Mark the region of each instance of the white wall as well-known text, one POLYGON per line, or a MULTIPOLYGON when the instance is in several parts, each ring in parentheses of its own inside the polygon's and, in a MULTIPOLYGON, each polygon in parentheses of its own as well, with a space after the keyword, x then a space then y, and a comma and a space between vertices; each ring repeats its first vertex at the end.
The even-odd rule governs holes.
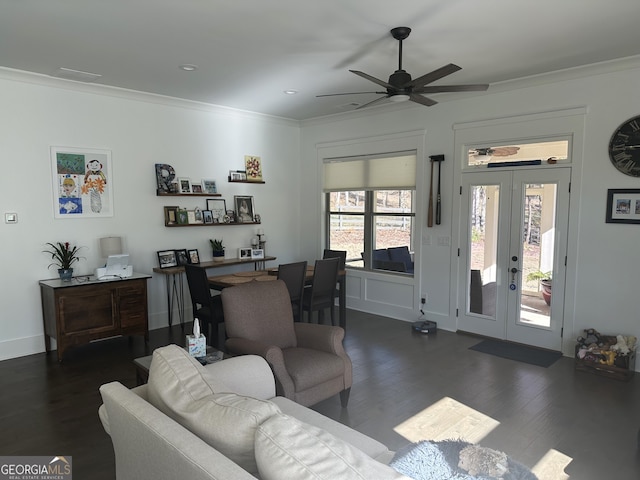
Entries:
MULTIPOLYGON (((180 176, 217 179, 219 191, 233 209, 233 195, 253 195, 267 238, 267 254, 278 256, 278 262, 299 259, 300 232, 297 220, 299 216, 299 126, 295 122, 114 90, 99 89, 0 70, 0 162, 3 172, 0 176, 0 264, 3 268, 0 296, 0 360, 43 351, 44 341, 38 280, 56 277, 56 271, 46 269, 50 259, 42 252, 45 242, 67 241, 86 247, 82 254, 87 258, 76 265, 76 274, 90 274, 99 262, 98 238, 109 235, 121 235, 137 272, 150 273, 157 264, 156 250, 198 247, 202 260, 212 259, 207 239, 223 237, 229 257, 237 257, 237 248, 249 246, 257 226, 166 228, 163 221, 163 205, 172 205, 204 208, 206 198, 160 198, 155 195, 155 163, 169 163, 180 176), (114 217, 95 219, 53 219, 49 147, 54 145, 106 149, 112 151, 114 208, 114 217), (243 169, 246 154, 262 156, 265 185, 228 184, 227 177, 229 169, 243 169), (18 224, 4 224, 4 212, 18 212, 18 224)), ((164 279, 157 273, 148 282, 150 326, 155 328, 167 325, 164 279)))
MULTIPOLYGON (((372 108, 359 115, 318 119, 302 123, 302 188, 307 194, 303 199, 302 210, 312 213, 301 218, 303 255, 312 258, 320 248, 321 237, 314 227, 321 223, 322 197, 317 180, 318 163, 317 146, 326 143, 424 129, 426 133, 426 155, 445 153, 446 160, 443 164, 443 220, 441 225, 423 231, 433 239, 431 245, 422 245, 422 263, 416 270, 422 291, 428 292, 427 317, 438 321, 440 328, 456 330, 456 320, 450 309, 450 283, 451 247, 437 245, 437 237, 451 237, 453 228, 457 228, 457 216, 452 212, 454 139, 453 124, 586 106, 584 157, 573 161, 582 163, 575 171, 582 176, 573 180, 581 186, 571 197, 571 211, 577 224, 577 242, 569 247, 568 288, 568 303, 575 306, 565 319, 564 352, 571 355, 574 341, 584 328, 593 327, 603 333, 640 335, 640 322, 636 296, 638 292, 640 257, 637 252, 640 239, 640 225, 605 224, 606 193, 608 188, 640 188, 640 179, 627 176, 617 171, 608 160, 607 147, 612 133, 623 121, 640 114, 640 95, 636 86, 640 83, 640 71, 637 59, 622 65, 610 64, 563 72, 555 78, 541 77, 516 85, 501 85, 491 88, 488 93, 454 98, 429 108, 418 106, 400 111, 388 107, 372 108)), ((416 187, 428 193, 429 180, 425 173, 416 187)))

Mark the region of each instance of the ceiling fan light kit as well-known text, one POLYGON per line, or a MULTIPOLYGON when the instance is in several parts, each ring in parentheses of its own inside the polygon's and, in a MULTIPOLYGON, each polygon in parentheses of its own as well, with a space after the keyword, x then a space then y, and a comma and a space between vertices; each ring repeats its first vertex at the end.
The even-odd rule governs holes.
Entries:
POLYGON ((375 94, 384 96, 359 106, 355 109, 366 108, 387 99, 393 102, 400 102, 411 101, 426 106, 436 105, 436 101, 423 95, 435 93, 473 91, 487 91, 489 84, 426 86, 446 76, 461 70, 461 67, 454 64, 449 64, 415 79, 402 68, 402 57, 403 41, 410 35, 411 27, 397 27, 390 30, 390 34, 399 42, 399 52, 398 69, 391 74, 387 82, 357 70, 349 71, 376 84, 385 88, 385 91, 341 93, 317 95, 317 97, 362 94, 375 94))

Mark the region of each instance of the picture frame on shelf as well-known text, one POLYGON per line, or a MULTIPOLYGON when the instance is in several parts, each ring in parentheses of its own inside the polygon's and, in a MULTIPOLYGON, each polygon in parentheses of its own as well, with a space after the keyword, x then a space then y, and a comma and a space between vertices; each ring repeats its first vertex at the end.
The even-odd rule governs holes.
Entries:
POLYGON ((186 209, 180 209, 180 207, 177 211, 177 224, 183 225, 187 225, 188 223, 188 214, 186 209))
POLYGON ((161 269, 173 267, 177 266, 177 260, 175 250, 162 250, 157 252, 159 266, 161 269))
POLYGON ((202 224, 204 223, 202 210, 198 207, 197 206, 194 210, 194 223, 197 224, 202 224))
POLYGON ((607 223, 640 224, 640 189, 608 189, 607 196, 606 224, 607 223))
POLYGON ((177 249, 179 250, 175 250, 175 254, 178 267, 179 266, 183 266, 189 264, 189 257, 186 249, 177 249))
POLYGON ((187 251, 188 259, 190 264, 199 264, 200 262, 198 249, 190 249, 187 251))
POLYGON ((234 196, 234 203, 237 221, 239 223, 254 223, 254 202, 252 196, 234 196))
POLYGON ((251 259, 263 259, 265 258, 264 249, 251 249, 251 259))
POLYGON ((231 182, 237 181, 239 182, 246 181, 247 177, 245 172, 235 171, 230 171, 229 174, 229 178, 231 182))
POLYGON ((191 185, 192 193, 195 194, 199 194, 203 193, 202 186, 200 183, 192 183, 191 185))
POLYGON ((190 178, 183 177, 178 179, 179 193, 184 194, 191 194, 192 192, 192 187, 190 178))
POLYGON ((210 210, 204 210, 203 212, 202 210, 203 219, 203 223, 206 224, 212 224, 214 223, 212 211, 210 210))
POLYGON ((165 225, 173 225, 177 223, 177 212, 179 208, 178 206, 165 206, 164 211, 165 225))
POLYGON ((261 182, 263 180, 262 176, 262 172, 261 157, 257 156, 244 155, 245 162, 246 180, 249 181, 261 182))
POLYGON ((224 199, 217 198, 213 199, 206 199, 206 209, 212 212, 213 223, 222 223, 224 216, 226 213, 226 203, 224 199))
POLYGON ((249 246, 248 248, 239 248, 238 254, 238 258, 241 260, 248 260, 252 258, 252 250, 249 246))
POLYGON ((217 188, 216 181, 214 180, 208 179, 204 179, 201 181, 202 193, 209 194, 217 194, 217 188))

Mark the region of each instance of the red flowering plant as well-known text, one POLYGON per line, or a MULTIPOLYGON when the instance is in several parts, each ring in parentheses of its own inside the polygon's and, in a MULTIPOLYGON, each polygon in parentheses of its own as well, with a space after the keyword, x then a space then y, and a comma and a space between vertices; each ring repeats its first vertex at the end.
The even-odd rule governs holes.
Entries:
POLYGON ((55 265, 60 269, 70 269, 75 262, 79 261, 80 258, 85 258, 79 256, 78 252, 82 247, 75 246, 71 247, 69 242, 56 242, 56 244, 51 243, 47 243, 53 250, 43 250, 44 253, 50 254, 53 261, 48 267, 55 265))

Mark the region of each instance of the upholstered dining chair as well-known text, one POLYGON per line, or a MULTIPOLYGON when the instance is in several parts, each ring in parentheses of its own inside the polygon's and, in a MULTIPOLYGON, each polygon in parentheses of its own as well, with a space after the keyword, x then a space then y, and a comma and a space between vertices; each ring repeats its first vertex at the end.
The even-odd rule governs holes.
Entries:
POLYGON ((207 344, 214 346, 218 346, 219 338, 218 332, 219 328, 219 324, 224 322, 222 305, 220 295, 212 295, 209 286, 207 275, 205 269, 196 265, 185 265, 185 269, 192 305, 194 319, 198 318, 202 327, 202 331, 207 338, 207 344))
POLYGON ((277 394, 283 396, 305 406, 313 405, 340 392, 342 407, 347 406, 352 380, 352 363, 343 346, 344 330, 340 327, 294 322, 290 299, 286 285, 282 280, 267 282, 252 282, 227 288, 221 292, 227 335, 225 347, 231 354, 252 354, 262 356, 270 365, 275 377, 277 394))
POLYGON ((334 258, 339 258, 339 269, 344 271, 346 264, 346 258, 347 252, 342 250, 324 249, 323 255, 323 259, 334 258))
POLYGON ((302 302, 304 311, 308 313, 308 322, 311 324, 314 310, 318 312, 318 323, 324 323, 324 314, 326 309, 330 309, 331 324, 335 326, 335 315, 334 300, 336 296, 336 289, 340 259, 338 258, 330 258, 315 261, 314 273, 311 287, 304 290, 302 302))
POLYGON ((302 318, 302 299, 304 288, 307 265, 307 261, 299 262, 279 265, 277 278, 283 280, 287 287, 290 297, 295 321, 300 321, 302 318))

